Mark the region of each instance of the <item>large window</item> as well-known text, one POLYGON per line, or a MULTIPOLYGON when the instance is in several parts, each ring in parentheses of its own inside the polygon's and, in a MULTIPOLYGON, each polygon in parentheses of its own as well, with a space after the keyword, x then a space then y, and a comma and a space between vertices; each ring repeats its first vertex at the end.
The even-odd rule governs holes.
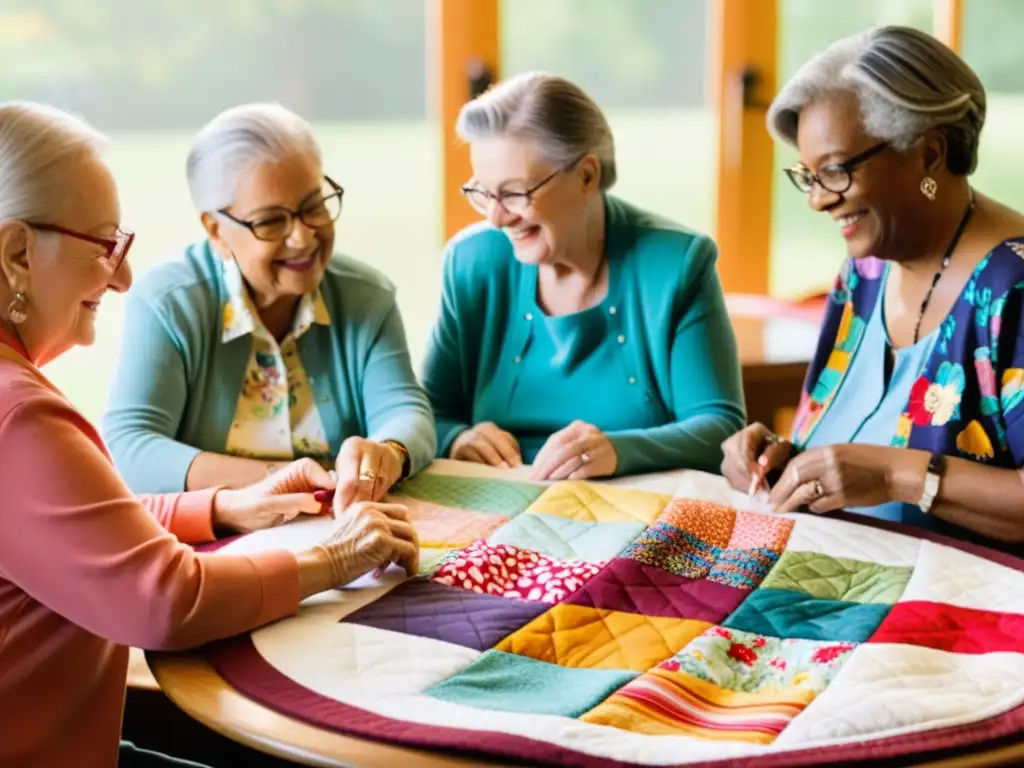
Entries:
MULTIPOLYGON (((782 172, 782 168, 796 161, 796 151, 778 143, 775 156, 774 198, 771 267, 771 292, 776 295, 793 298, 829 289, 845 255, 845 245, 836 227, 826 215, 816 214, 808 207, 806 197, 795 189, 782 172)), ((903 24, 931 31, 933 2, 929 0, 859 0, 855 2, 822 2, 818 0, 778 0, 780 12, 779 71, 779 89, 805 60, 838 39, 882 24, 903 24)))
MULTIPOLYGON (((313 122, 322 143, 327 171, 346 188, 345 207, 339 225, 338 248, 381 269, 396 282, 414 356, 419 357, 436 307, 441 234, 436 180, 439 160, 436 124, 427 120, 425 71, 427 6, 414 0, 248 0, 244 2, 181 0, 171 3, 141 3, 134 0, 87 2, 80 0, 7 0, 0 11, 0 84, 5 98, 35 99, 77 111, 111 136, 109 159, 120 186, 124 225, 138 232, 130 263, 138 276, 202 233, 189 203, 184 172, 184 160, 194 131, 221 109, 246 101, 275 100, 313 122)), ((104 405, 111 369, 119 349, 123 298, 110 295, 101 309, 95 348, 69 352, 46 371, 90 418, 96 419, 104 405)))
POLYGON ((543 70, 569 78, 589 92, 606 112, 615 137, 619 181, 611 193, 709 234, 713 227, 717 130, 707 91, 707 14, 705 0, 504 0, 502 10, 504 68, 506 76, 529 70, 543 70))
POLYGON ((1024 28, 1024 4, 1016 0, 968 0, 964 3, 963 56, 980 77, 987 90, 987 112, 986 123, 981 136, 979 166, 972 182, 978 190, 1018 210, 1024 210, 1024 142, 1020 139, 1021 127, 1024 123, 1024 76, 1022 72, 1024 57, 1021 46, 1021 33, 1024 28))

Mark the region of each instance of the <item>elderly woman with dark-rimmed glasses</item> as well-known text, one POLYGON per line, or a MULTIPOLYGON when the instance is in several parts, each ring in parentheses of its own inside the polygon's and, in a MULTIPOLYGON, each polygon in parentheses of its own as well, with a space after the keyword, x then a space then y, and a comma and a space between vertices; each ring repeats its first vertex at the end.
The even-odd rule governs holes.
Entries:
POLYGON ((135 492, 166 492, 248 484, 297 457, 311 457, 337 470, 342 503, 379 500, 396 482, 424 468, 436 453, 432 411, 413 371, 392 283, 373 268, 334 252, 335 222, 342 210, 343 188, 323 172, 319 147, 308 123, 278 105, 254 104, 228 109, 200 130, 187 161, 188 185, 207 237, 142 277, 128 296, 123 346, 102 430, 120 470, 135 492))
POLYGON ((969 178, 977 166, 980 134, 986 117, 986 93, 977 75, 952 51, 927 33, 904 27, 884 27, 841 40, 805 64, 777 96, 768 114, 771 131, 800 150, 800 162, 785 172, 813 209, 833 219, 849 256, 830 298, 819 341, 789 441, 774 435, 762 424, 753 424, 725 442, 723 472, 733 485, 754 494, 760 486, 776 510, 821 513, 842 510, 925 528, 1019 552, 1024 533, 1024 216, 975 190, 969 178))

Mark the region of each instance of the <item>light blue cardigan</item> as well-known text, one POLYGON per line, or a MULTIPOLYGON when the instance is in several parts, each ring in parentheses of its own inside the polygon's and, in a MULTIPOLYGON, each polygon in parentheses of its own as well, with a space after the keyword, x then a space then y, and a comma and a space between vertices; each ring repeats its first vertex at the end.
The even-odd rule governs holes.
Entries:
MULTIPOLYGON (((191 245, 170 262, 154 267, 128 293, 122 345, 107 409, 101 420, 101 432, 120 472, 135 493, 182 492, 190 464, 201 450, 223 454, 251 351, 251 334, 226 343, 221 341, 223 308, 227 298, 221 259, 206 240, 191 245)), ((333 456, 347 437, 357 435, 377 440, 392 439, 404 444, 410 453, 410 473, 415 474, 431 462, 437 446, 431 407, 414 373, 392 282, 371 267, 344 256, 334 256, 319 287, 331 318, 330 326, 312 325, 297 344, 333 456)))

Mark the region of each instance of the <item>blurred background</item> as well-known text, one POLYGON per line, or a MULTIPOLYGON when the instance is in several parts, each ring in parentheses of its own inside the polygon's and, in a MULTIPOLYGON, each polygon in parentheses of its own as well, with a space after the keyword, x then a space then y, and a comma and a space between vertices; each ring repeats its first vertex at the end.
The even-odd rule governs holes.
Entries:
MULTIPOLYGON (((0 91, 5 99, 37 99, 79 112, 112 137, 109 158, 120 185, 124 225, 138 234, 130 260, 137 276, 201 235, 197 218, 188 201, 183 162, 195 131, 219 110, 244 101, 275 100, 313 121, 324 150, 327 171, 347 189, 338 238, 340 250, 383 269, 396 283, 413 355, 418 365, 436 311, 443 240, 441 125, 433 100, 432 27, 436 22, 429 0, 177 0, 165 4, 140 0, 0 0, 0 91)), ((500 15, 501 76, 539 68, 574 79, 605 108, 615 133, 620 179, 616 193, 694 228, 713 233, 718 137, 708 43, 709 5, 705 0, 502 0, 500 15)), ((1024 144, 1017 135, 1024 118, 1023 0, 964 0, 962 53, 984 81, 990 98, 977 186, 1009 204, 1024 208, 1024 144)), ((778 297, 799 297, 828 287, 844 255, 844 244, 827 217, 814 216, 780 171, 794 153, 780 146, 775 152, 769 292, 778 297)), ((838 38, 878 24, 897 23, 933 30, 934 0, 762 0, 778 3, 778 84, 782 83, 806 58, 838 38)), ((101 313, 97 348, 71 352, 46 371, 90 419, 99 418, 119 344, 123 299, 109 296, 101 313)))

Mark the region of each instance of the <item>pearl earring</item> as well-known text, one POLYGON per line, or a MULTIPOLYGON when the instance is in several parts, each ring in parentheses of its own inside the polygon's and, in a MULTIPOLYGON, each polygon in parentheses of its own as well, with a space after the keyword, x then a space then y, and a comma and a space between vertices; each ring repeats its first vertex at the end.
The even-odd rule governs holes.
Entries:
POLYGON ((920 188, 922 194, 931 201, 935 201, 938 186, 937 182, 929 176, 927 176, 921 181, 920 188))
POLYGON ((27 319, 28 315, 27 298, 23 292, 16 292, 14 297, 8 307, 8 315, 10 322, 16 325, 23 323, 27 319))

